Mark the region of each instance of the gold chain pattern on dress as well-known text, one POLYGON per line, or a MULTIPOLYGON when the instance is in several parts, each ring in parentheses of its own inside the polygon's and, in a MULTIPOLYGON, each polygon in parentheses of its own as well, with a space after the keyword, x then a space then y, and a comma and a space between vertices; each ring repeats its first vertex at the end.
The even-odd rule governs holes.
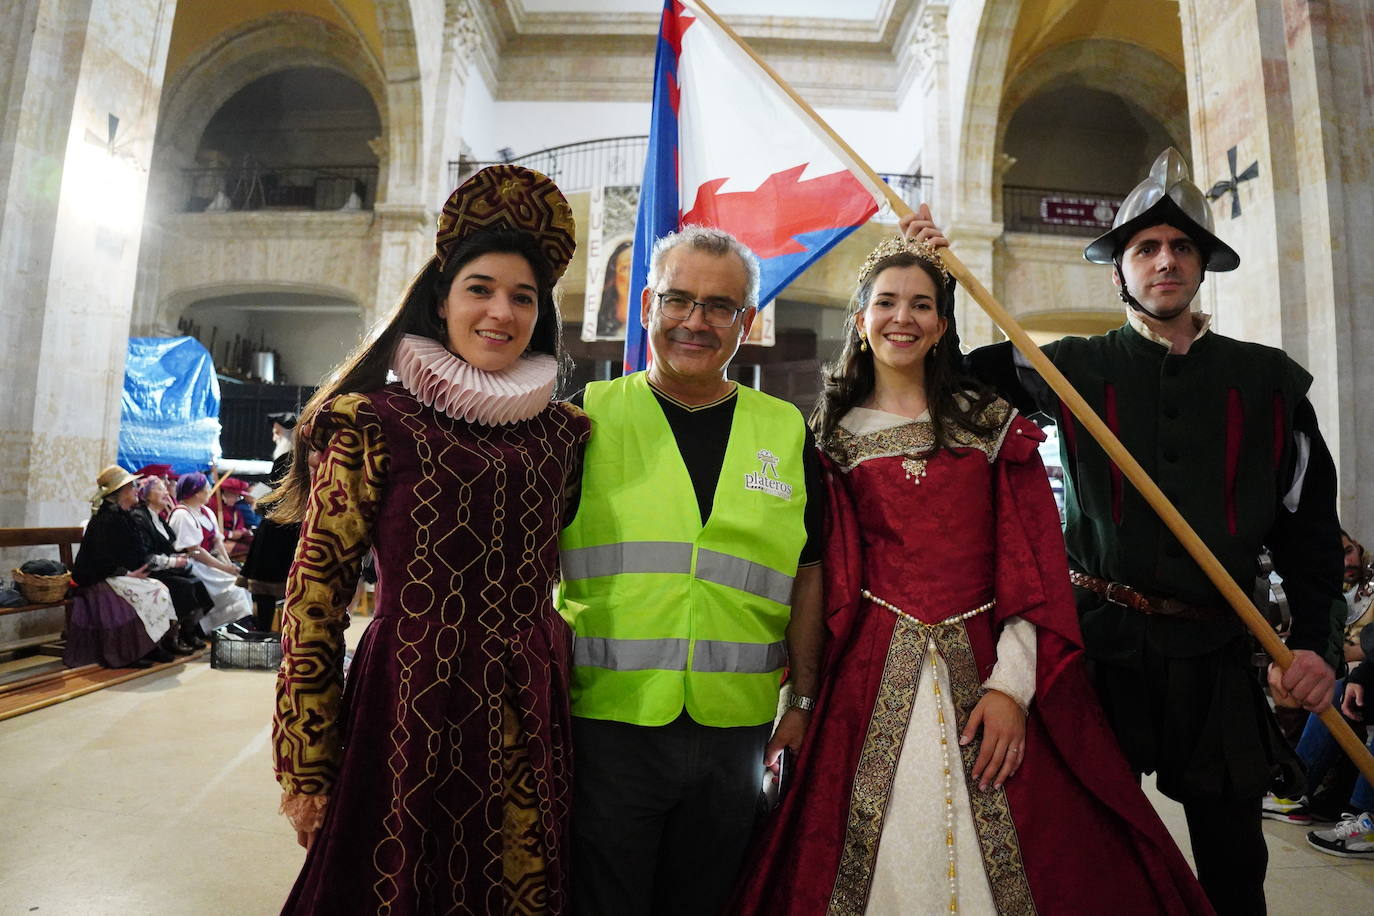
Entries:
MULTIPOLYGON (((954 830, 955 817, 952 772, 953 767, 950 753, 943 702, 939 665, 933 663, 931 668, 932 682, 941 754, 944 797, 944 824, 947 859, 948 912, 958 912, 958 891, 957 860, 954 830)), ((861 590, 862 596, 896 614, 903 625, 915 625, 919 632, 924 632, 927 652, 938 649, 933 635, 929 631, 937 627, 959 624, 994 607, 996 603, 995 599, 968 611, 933 624, 927 624, 899 607, 876 596, 866 588, 861 590)))
MULTIPOLYGON (((850 810, 835 882, 826 916, 860 916, 866 909, 887 803, 914 704, 922 666, 933 650, 947 664, 952 705, 956 712, 956 730, 961 733, 983 692, 965 622, 995 606, 995 601, 930 625, 864 589, 860 593, 873 603, 893 612, 897 620, 851 790, 850 810)), ((987 879, 998 913, 1023 915, 1036 913, 1004 789, 979 790, 971 772, 981 744, 981 736, 961 748, 964 776, 987 879)), ((948 910, 957 912, 957 877, 954 835, 953 770, 943 709, 943 690, 937 662, 932 661, 935 697, 941 736, 945 793, 945 836, 947 852, 948 910)))

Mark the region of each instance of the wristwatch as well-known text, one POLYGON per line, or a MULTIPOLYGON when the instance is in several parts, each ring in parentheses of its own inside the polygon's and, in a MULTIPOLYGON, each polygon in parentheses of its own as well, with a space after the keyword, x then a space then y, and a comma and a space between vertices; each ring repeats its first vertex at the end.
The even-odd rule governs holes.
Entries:
POLYGON ((815 698, 804 696, 793 693, 788 698, 786 704, 788 708, 796 709, 804 711, 811 711, 815 704, 815 698))

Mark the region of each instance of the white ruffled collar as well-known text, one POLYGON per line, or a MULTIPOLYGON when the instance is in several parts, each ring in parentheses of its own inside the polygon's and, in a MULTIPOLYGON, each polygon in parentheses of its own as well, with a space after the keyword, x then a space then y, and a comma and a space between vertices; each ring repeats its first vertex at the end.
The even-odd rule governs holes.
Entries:
POLYGON ((455 419, 487 425, 509 424, 534 417, 549 404, 557 378, 557 360, 548 354, 536 354, 518 359, 512 366, 500 372, 480 370, 450 352, 435 339, 407 334, 399 341, 392 368, 406 390, 421 402, 455 419))

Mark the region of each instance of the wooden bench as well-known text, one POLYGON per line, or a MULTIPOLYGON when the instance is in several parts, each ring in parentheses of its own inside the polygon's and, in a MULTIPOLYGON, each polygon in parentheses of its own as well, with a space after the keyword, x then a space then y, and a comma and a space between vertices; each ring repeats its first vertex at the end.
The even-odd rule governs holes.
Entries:
MULTIPOLYGON (((49 663, 27 664, 38 661, 37 656, 15 661, 25 667, 0 674, 0 721, 49 706, 111 686, 180 666, 191 660, 200 658, 206 650, 141 669, 107 669, 97 663, 67 669, 62 661, 63 647, 61 638, 70 622, 72 599, 65 598, 57 601, 0 608, 0 616, 60 607, 64 609, 63 634, 46 634, 0 643, 0 654, 13 655, 23 650, 38 647, 40 655, 58 656, 49 663)), ((0 528, 0 549, 55 546, 62 562, 71 570, 74 560, 74 546, 81 543, 83 531, 80 527, 55 528, 0 528)))
MULTIPOLYGON (((0 528, 0 549, 51 546, 56 546, 59 559, 71 570, 74 560, 73 546, 80 544, 83 532, 81 527, 56 527, 52 528, 0 528)), ((69 620, 72 603, 70 597, 59 600, 11 607, 0 607, 0 617, 57 607, 64 608, 64 631, 69 620)), ((0 652, 10 652, 52 641, 54 636, 49 634, 0 643, 0 652)))

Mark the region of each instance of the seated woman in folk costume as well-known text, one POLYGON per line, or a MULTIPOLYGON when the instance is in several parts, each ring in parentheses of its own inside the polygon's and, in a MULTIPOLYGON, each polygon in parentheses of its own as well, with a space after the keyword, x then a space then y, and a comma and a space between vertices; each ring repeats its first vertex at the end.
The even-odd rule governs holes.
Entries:
POLYGON ((71 575, 80 588, 73 597, 64 661, 68 668, 98 662, 110 667, 147 667, 189 652, 178 640, 179 630, 175 608, 167 586, 149 575, 149 561, 131 512, 137 502, 137 478, 121 467, 110 465, 98 474, 92 514, 85 527, 71 575))
POLYGON ((1087 679, 1057 512, 1037 449, 1041 431, 979 385, 961 377, 951 280, 928 242, 895 238, 880 245, 864 263, 845 342, 812 419, 825 460, 830 518, 825 573, 828 638, 820 694, 788 795, 767 824, 736 899, 736 912, 768 914, 948 913, 1210 913, 1207 899, 1119 753, 1087 679))
POLYGON ((207 504, 212 490, 209 480, 204 473, 192 472, 178 478, 176 493, 177 505, 171 510, 167 524, 174 536, 173 547, 190 558, 190 570, 205 587, 213 601, 213 608, 199 621, 199 628, 207 636, 216 629, 251 616, 253 610, 250 595, 237 585, 238 567, 230 561, 218 520, 207 504))
POLYGON ((561 913, 567 909, 571 633, 552 605, 565 485, 578 465, 590 425, 581 409, 551 400, 564 359, 553 288, 575 251, 574 223, 567 201, 548 177, 514 165, 481 170, 452 193, 441 214, 435 252, 384 329, 343 365, 304 409, 294 460, 273 518, 302 522, 299 546, 288 578, 274 732, 275 765, 286 811, 308 853, 285 913, 561 913), (341 669, 346 612, 367 550, 373 550, 378 574, 376 610, 343 684, 341 669), (321 452, 312 482, 307 451, 321 452))

